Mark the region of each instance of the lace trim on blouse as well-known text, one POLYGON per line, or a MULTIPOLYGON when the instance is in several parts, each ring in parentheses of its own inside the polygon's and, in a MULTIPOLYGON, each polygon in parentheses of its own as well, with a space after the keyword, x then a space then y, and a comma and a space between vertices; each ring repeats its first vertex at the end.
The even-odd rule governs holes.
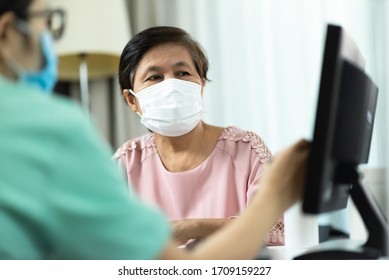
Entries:
POLYGON ((251 146, 254 151, 259 155, 261 159, 261 163, 265 163, 270 157, 271 159, 271 154, 264 142, 256 133, 249 131, 245 131, 237 127, 233 126, 229 126, 224 129, 219 139, 224 139, 228 140, 235 141, 251 142, 251 146))
MULTIPOLYGON (((237 142, 240 141, 246 142, 250 142, 253 150, 258 154, 261 159, 261 163, 265 163, 271 156, 271 154, 264 143, 264 142, 256 133, 249 131, 245 131, 237 127, 233 126, 229 126, 224 129, 218 140, 228 140, 237 142)), ((114 156, 123 155, 128 150, 132 151, 138 149, 142 150, 146 148, 155 147, 154 138, 154 133, 149 133, 142 136, 132 139, 118 149, 114 156)))
POLYGON ((146 148, 150 148, 154 146, 156 146, 153 140, 154 136, 154 134, 153 133, 149 133, 144 135, 130 140, 120 147, 115 154, 114 157, 118 157, 120 155, 124 155, 128 150, 132 151, 140 148, 142 150, 146 148))
POLYGON ((272 246, 280 246, 285 245, 285 240, 284 221, 284 216, 280 217, 278 221, 272 228, 268 233, 265 239, 267 243, 267 245, 272 246))

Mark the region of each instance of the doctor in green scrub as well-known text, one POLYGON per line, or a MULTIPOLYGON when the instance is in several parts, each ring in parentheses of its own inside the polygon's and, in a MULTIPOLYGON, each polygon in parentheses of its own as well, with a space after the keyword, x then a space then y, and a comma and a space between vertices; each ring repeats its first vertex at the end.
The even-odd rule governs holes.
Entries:
POLYGON ((309 144, 305 141, 300 141, 277 156, 267 169, 263 178, 261 190, 241 217, 216 233, 190 252, 178 248, 171 238, 169 224, 159 210, 145 205, 133 194, 128 192, 127 184, 111 158, 112 151, 106 146, 81 109, 69 100, 51 96, 51 91, 56 81, 57 61, 53 49, 53 40, 60 39, 64 26, 64 11, 49 9, 45 0, 1 0, 0 5, 0 238, 0 259, 252 259, 257 254, 265 235, 281 214, 300 198, 309 144))

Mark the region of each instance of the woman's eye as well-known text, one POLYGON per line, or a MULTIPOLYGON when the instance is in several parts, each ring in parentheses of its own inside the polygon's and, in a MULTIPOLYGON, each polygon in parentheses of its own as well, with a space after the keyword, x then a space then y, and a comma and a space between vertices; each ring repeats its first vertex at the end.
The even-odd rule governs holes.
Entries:
POLYGON ((163 78, 162 77, 161 75, 154 75, 150 76, 150 77, 145 80, 147 81, 155 81, 163 78))
POLYGON ((186 71, 182 71, 177 74, 180 76, 186 76, 190 75, 190 73, 186 71))

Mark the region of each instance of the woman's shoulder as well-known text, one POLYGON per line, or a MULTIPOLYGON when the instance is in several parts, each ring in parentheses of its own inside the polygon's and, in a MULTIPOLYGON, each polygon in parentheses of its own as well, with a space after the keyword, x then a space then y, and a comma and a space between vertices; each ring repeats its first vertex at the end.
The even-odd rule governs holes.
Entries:
POLYGON ((225 143, 225 145, 235 149, 239 149, 239 147, 243 148, 245 147, 256 153, 264 162, 271 158, 271 153, 269 149, 262 138, 256 133, 251 131, 247 131, 235 126, 229 126, 225 127, 222 133, 219 138, 219 142, 225 143))
POLYGON ((119 147, 113 156, 114 159, 120 158, 120 157, 130 153, 136 152, 141 152, 145 150, 146 149, 155 148, 154 135, 153 133, 148 133, 139 137, 133 138, 129 140, 119 147))

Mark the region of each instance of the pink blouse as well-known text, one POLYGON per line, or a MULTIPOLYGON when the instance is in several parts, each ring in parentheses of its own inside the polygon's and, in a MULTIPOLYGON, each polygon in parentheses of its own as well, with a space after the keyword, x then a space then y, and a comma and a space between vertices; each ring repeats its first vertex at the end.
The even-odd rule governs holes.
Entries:
MULTIPOLYGON (((143 200, 149 203, 158 205, 171 220, 197 218, 227 218, 239 215, 253 196, 258 187, 257 183, 263 171, 263 164, 271 158, 271 153, 259 136, 252 132, 242 130, 233 126, 225 128, 218 140, 214 149, 205 161, 193 169, 184 172, 174 173, 167 171, 159 157, 154 138, 153 132, 130 140, 120 147, 113 157, 126 174, 129 185, 133 187, 143 200)), ((267 245, 284 245, 284 222, 282 216, 267 236, 267 245)))

